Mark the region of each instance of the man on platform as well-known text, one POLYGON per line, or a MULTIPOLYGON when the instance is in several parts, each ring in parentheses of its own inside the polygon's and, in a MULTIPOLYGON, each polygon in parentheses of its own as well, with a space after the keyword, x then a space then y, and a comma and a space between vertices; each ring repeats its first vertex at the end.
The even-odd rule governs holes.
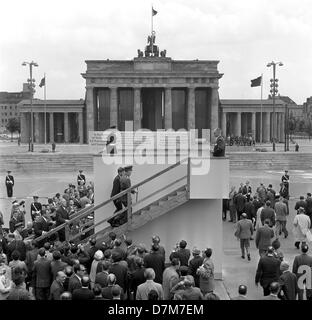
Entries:
POLYGON ((30 209, 30 213, 33 223, 37 217, 41 215, 42 205, 38 200, 39 197, 37 196, 33 196, 34 202, 31 203, 30 209))
POLYGON ((221 130, 218 128, 217 127, 214 131, 215 143, 213 152, 213 156, 218 157, 224 157, 225 155, 225 141, 221 134, 221 130))
MULTIPOLYGON (((121 167, 119 167, 117 176, 114 178, 112 191, 111 192, 111 197, 115 196, 116 195, 121 192, 121 188, 120 183, 121 178, 123 177, 125 173, 125 169, 121 167)), ((115 213, 121 210, 122 208, 122 204, 121 199, 117 199, 113 201, 116 208, 115 213)))
MULTIPOLYGON (((56 227, 64 223, 69 221, 69 214, 66 208, 66 201, 65 199, 61 199, 61 204, 59 208, 57 209, 56 214, 56 227)), ((59 236, 59 240, 62 242, 65 241, 65 228, 62 229, 58 231, 59 236)))
POLYGON ((6 172, 8 173, 5 179, 5 183, 7 191, 7 195, 9 198, 13 196, 14 177, 11 174, 10 176, 11 171, 9 170, 6 172))

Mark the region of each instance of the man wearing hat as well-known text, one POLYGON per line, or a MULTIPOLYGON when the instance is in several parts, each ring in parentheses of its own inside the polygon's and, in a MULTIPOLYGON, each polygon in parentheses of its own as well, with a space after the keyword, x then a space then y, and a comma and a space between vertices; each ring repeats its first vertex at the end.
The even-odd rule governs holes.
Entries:
POLYGON ((5 179, 5 183, 7 191, 7 195, 9 198, 13 196, 14 177, 11 174, 10 176, 11 171, 9 169, 7 172, 7 175, 5 179))
POLYGON ((19 205, 16 201, 15 203, 13 203, 12 213, 11 214, 11 218, 9 222, 9 226, 10 232, 14 233, 15 227, 18 223, 22 223, 23 227, 25 226, 25 217, 23 213, 19 211, 19 205))
POLYGON ((280 267, 282 274, 279 279, 280 289, 279 297, 283 300, 296 300, 297 295, 299 290, 296 275, 289 270, 289 263, 286 261, 282 261, 280 267))
POLYGON ((19 223, 15 224, 15 229, 13 233, 14 234, 15 240, 23 240, 23 238, 21 234, 23 229, 24 229, 24 224, 21 222, 17 222, 19 223))
POLYGON ((267 254, 261 257, 258 263, 258 265, 256 273, 255 282, 255 283, 257 287, 260 281, 260 284, 263 288, 263 292, 264 296, 266 296, 270 295, 270 284, 274 282, 278 281, 280 273, 280 266, 281 262, 280 260, 275 258, 274 255, 274 248, 270 246, 267 250, 267 254))
POLYGON ((33 196, 34 201, 31 203, 30 210, 30 214, 33 222, 35 221, 36 217, 40 216, 41 214, 42 209, 42 205, 38 200, 39 197, 35 195, 36 196, 33 196))
POLYGON ((247 255, 248 261, 250 261, 250 255, 249 251, 250 245, 250 238, 252 237, 253 233, 253 224, 251 220, 247 218, 247 214, 242 212, 241 217, 241 221, 240 219, 237 223, 237 228, 235 234, 235 235, 240 241, 240 246, 242 255, 241 256, 244 260, 245 256, 245 248, 247 255))
MULTIPOLYGON (((112 191, 111 192, 111 197, 115 196, 116 195, 121 192, 120 179, 124 176, 125 170, 124 168, 120 167, 119 167, 117 172, 118 172, 117 176, 114 178, 112 191)), ((116 208, 115 213, 121 210, 122 208, 122 204, 121 199, 117 199, 113 201, 116 208)))
POLYGON ((86 178, 84 174, 82 174, 83 170, 79 170, 79 172, 77 178, 77 182, 78 186, 81 186, 86 184, 86 178))

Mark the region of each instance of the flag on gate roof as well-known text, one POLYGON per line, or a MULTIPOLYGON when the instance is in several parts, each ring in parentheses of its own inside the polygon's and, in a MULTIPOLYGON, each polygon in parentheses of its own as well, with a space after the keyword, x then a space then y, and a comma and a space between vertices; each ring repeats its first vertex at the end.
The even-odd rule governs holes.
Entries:
POLYGON ((152 6, 152 14, 153 16, 157 14, 157 12, 152 6))
POLYGON ((40 87, 45 86, 45 78, 46 77, 42 78, 40 83, 39 86, 40 87))
POLYGON ((251 80, 251 87, 254 87, 261 86, 262 78, 262 76, 259 76, 258 78, 251 80))

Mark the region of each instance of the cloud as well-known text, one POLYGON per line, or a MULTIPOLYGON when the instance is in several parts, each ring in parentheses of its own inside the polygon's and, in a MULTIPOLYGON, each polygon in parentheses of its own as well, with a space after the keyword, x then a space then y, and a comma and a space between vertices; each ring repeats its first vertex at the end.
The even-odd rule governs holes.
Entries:
MULTIPOLYGON (((312 69, 312 48, 310 39, 312 32, 312 16, 309 0, 300 0, 300 5, 295 0, 238 0, 234 1, 226 0, 154 0, 153 5, 158 12, 154 19, 154 28, 156 32, 156 41, 161 49, 167 49, 167 54, 174 59, 191 59, 220 60, 219 69, 224 75, 220 82, 220 97, 225 98, 259 98, 258 88, 250 88, 250 80, 263 72, 265 80, 264 95, 268 94, 269 81, 272 71, 265 66, 271 60, 283 61, 284 66, 279 68, 277 74, 280 80, 280 93, 289 96, 301 104, 311 93, 312 81, 308 70, 312 69)), ((1 32, 0 37, 0 91, 18 91, 27 79, 28 71, 20 65, 25 60, 35 60, 39 65, 33 73, 38 82, 45 71, 47 75, 48 98, 84 98, 84 80, 80 74, 86 70, 85 60, 98 59, 131 59, 136 56, 137 48, 144 49, 147 36, 150 32, 151 4, 143 0, 126 1, 122 0, 109 1, 107 0, 77 1, 62 0, 47 1, 31 0, 13 0, 2 3, 2 11, 7 13, 0 21, 1 32)), ((39 88, 37 94, 42 94, 39 88)))

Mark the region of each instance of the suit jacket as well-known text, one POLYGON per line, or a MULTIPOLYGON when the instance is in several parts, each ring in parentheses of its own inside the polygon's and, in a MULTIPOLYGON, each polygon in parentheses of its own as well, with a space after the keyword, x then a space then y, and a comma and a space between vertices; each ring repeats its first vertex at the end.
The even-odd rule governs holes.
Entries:
POLYGON ((34 222, 34 229, 35 237, 38 237, 42 235, 42 231, 48 232, 50 228, 49 226, 49 222, 47 221, 41 216, 38 220, 34 222))
POLYGON ((253 225, 251 220, 247 219, 242 219, 237 222, 237 229, 234 235, 240 239, 250 239, 253 233, 253 225))
POLYGON ((257 283, 261 282, 260 283, 262 287, 266 287, 270 285, 273 282, 278 281, 280 273, 280 267, 281 261, 273 256, 269 256, 267 255, 262 257, 261 257, 258 263, 258 267, 256 273, 255 282, 257 283))
POLYGON ((94 294, 90 289, 86 288, 78 288, 73 291, 72 298, 74 300, 93 300, 94 298, 94 294))
POLYGON ((128 269, 125 265, 118 263, 114 263, 110 266, 109 271, 109 273, 111 273, 115 274, 116 278, 116 284, 117 284, 125 291, 126 291, 128 283, 128 269))
POLYGON ((56 210, 56 226, 60 225, 66 222, 65 221, 65 220, 69 220, 69 215, 68 211, 61 206, 56 210))
POLYGON ((107 281, 108 275, 109 273, 106 271, 102 271, 98 273, 97 272, 95 279, 95 284, 99 284, 102 288, 107 287, 108 283, 108 279, 107 281))
POLYGON ((33 275, 34 283, 35 287, 40 288, 49 288, 51 285, 51 275, 50 260, 40 257, 39 259, 34 262, 33 272, 32 277, 33 275))
POLYGON ((76 289, 78 289, 82 287, 81 282, 80 278, 79 280, 76 274, 74 272, 70 278, 69 277, 68 290, 69 292, 74 293, 72 292, 76 289))
POLYGON ((164 296, 164 300, 170 300, 171 298, 170 292, 173 287, 179 282, 179 276, 177 272, 174 268, 170 266, 165 269, 163 275, 163 282, 162 284, 164 296))
POLYGON ((67 265, 68 264, 60 260, 56 261, 57 260, 52 260, 51 263, 51 268, 52 280, 55 280, 58 272, 61 271, 65 270, 64 269, 67 265))
POLYGON ((50 289, 50 293, 49 300, 61 300, 60 295, 64 292, 64 288, 62 284, 56 280, 54 280, 52 284, 50 289))
POLYGON ((292 272, 297 275, 297 279, 298 278, 303 274, 299 273, 298 272, 298 268, 303 265, 310 266, 312 269, 312 256, 308 255, 309 254, 302 253, 302 254, 295 256, 294 262, 293 263, 292 272))
POLYGON ((306 211, 306 205, 307 205, 305 200, 301 200, 297 201, 295 206, 295 210, 297 210, 300 208, 298 207, 303 207, 306 211))
POLYGON ((136 297, 136 295, 137 287, 141 284, 145 282, 145 280, 146 280, 144 275, 145 269, 143 266, 142 268, 138 269, 137 269, 132 273, 130 283, 130 291, 133 291, 134 293, 134 297, 136 297))
MULTIPOLYGON (((104 300, 112 300, 113 296, 112 295, 112 290, 113 286, 108 286, 102 289, 102 296, 104 300)), ((119 300, 124 300, 124 292, 122 288, 117 284, 115 285, 119 287, 121 291, 121 296, 120 294, 121 299, 119 300)))
POLYGON ((280 277, 279 279, 280 289, 281 287, 280 292, 283 292, 283 296, 280 297, 284 300, 295 300, 299 290, 297 282, 297 278, 295 274, 289 271, 285 271, 280 277))
POLYGON ((268 247, 271 246, 271 240, 274 236, 274 232, 272 228, 271 229, 268 225, 264 225, 257 230, 256 235, 255 243, 257 248, 260 250, 267 250, 268 247))
POLYGON ((216 142, 214 146, 213 156, 218 157, 224 157, 225 155, 225 141, 223 137, 222 136, 218 136, 216 140, 216 142))
POLYGON ((242 193, 238 193, 235 197, 234 200, 235 206, 236 204, 236 209, 239 211, 243 211, 245 207, 246 199, 246 198, 242 193))
POLYGON ((275 213, 273 209, 265 206, 262 210, 260 217, 263 226, 265 219, 269 219, 270 221, 270 226, 273 226, 275 223, 275 213))
POLYGON ((171 253, 169 259, 172 260, 172 258, 178 258, 180 261, 181 266, 188 266, 188 262, 190 257, 190 250, 188 249, 181 249, 181 248, 176 251, 171 253))
POLYGON ((111 193, 111 197, 112 197, 117 194, 120 193, 121 189, 120 184, 120 176, 118 175, 114 178, 113 183, 113 187, 111 193))
POLYGON ((190 260, 189 265, 189 267, 188 274, 193 276, 194 278, 195 286, 198 287, 199 287, 199 275, 197 275, 197 270, 203 263, 204 258, 200 256, 195 256, 194 258, 190 260))
POLYGON ((155 273, 155 277, 154 281, 158 283, 162 284, 162 280, 164 268, 165 267, 164 262, 163 256, 157 252, 153 252, 148 254, 144 257, 144 264, 145 268, 153 268, 155 273))
POLYGON ((26 257, 26 246, 23 240, 14 240, 10 242, 7 247, 7 253, 8 261, 10 261, 12 260, 11 255, 14 250, 15 250, 19 251, 20 255, 20 259, 21 261, 25 261, 26 257))
POLYGON ((306 198, 306 214, 308 215, 312 215, 312 197, 308 198, 306 198))
POLYGON ((276 220, 281 221, 286 221, 287 211, 287 207, 285 203, 281 202, 277 202, 275 205, 276 219, 276 220))

